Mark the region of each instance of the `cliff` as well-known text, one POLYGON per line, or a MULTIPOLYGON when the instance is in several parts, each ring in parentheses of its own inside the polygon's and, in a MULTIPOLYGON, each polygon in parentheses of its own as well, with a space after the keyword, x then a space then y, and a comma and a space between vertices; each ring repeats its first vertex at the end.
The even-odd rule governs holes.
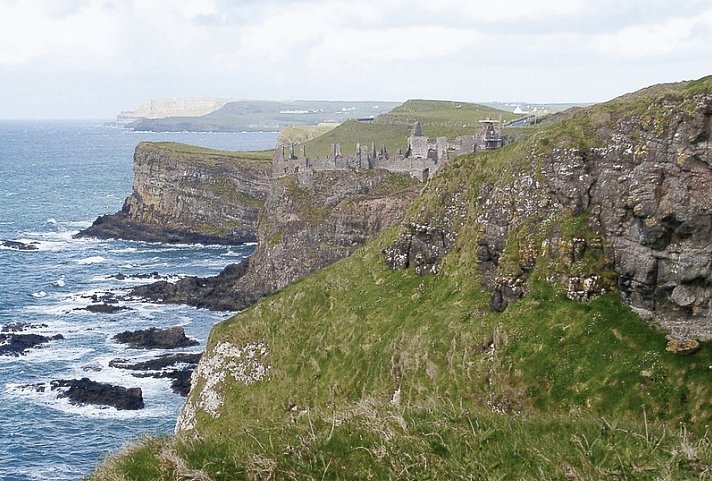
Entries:
MULTIPOLYGON (((712 420, 712 397, 709 301, 712 293, 709 264, 711 154, 712 76, 693 82, 659 86, 562 116, 526 140, 495 151, 459 157, 441 168, 410 207, 403 223, 386 230, 350 256, 288 285, 214 328, 192 380, 192 389, 176 425, 177 438, 148 440, 102 466, 96 479, 182 477, 221 479, 705 479, 712 459, 707 427, 712 420)), ((297 218, 321 217, 318 203, 302 204, 296 199, 322 200, 293 178, 269 199, 297 218), (297 214, 305 206, 317 212, 297 214)), ((270 234, 276 244, 290 238, 282 227, 260 224, 262 259, 269 259, 270 234)), ((304 235, 312 243, 322 239, 304 235)))
POLYGON ((584 301, 613 290, 643 319, 657 322, 675 338, 708 340, 712 338, 712 269, 709 239, 712 232, 712 154, 709 143, 712 132, 712 95, 708 92, 709 78, 687 84, 658 86, 577 112, 518 146, 493 154, 457 160, 440 180, 436 196, 431 189, 422 201, 423 210, 413 217, 400 240, 387 250, 388 262, 394 269, 414 264, 419 273, 437 272, 440 261, 464 243, 476 253, 478 269, 491 296, 491 306, 498 311, 530 292, 529 277, 538 276, 566 290, 568 298, 584 301), (494 169, 498 171, 496 179, 480 181, 494 169), (470 241, 458 241, 465 234, 470 241))
POLYGON ((215 309, 232 310, 243 309, 269 294, 304 276, 351 254, 356 248, 377 235, 386 228, 398 222, 418 192, 419 183, 404 174, 396 174, 381 170, 365 170, 361 171, 323 172, 304 177, 290 176, 274 180, 270 194, 261 212, 257 234, 258 247, 253 255, 239 266, 229 266, 219 276, 203 279, 187 278, 174 283, 160 282, 135 288, 131 295, 163 302, 182 303, 215 309))
POLYGON ((225 99, 203 98, 164 98, 160 99, 151 99, 140 106, 135 110, 121 112, 116 118, 116 124, 123 125, 129 124, 140 119, 157 119, 169 117, 194 117, 206 115, 221 108, 230 101, 225 99))
POLYGON ((286 127, 297 125, 315 125, 321 123, 340 123, 351 118, 370 118, 388 111, 399 104, 392 102, 354 101, 311 101, 305 100, 285 101, 241 100, 228 102, 220 108, 201 116, 169 116, 158 118, 140 118, 126 126, 131 129, 145 131, 217 131, 230 132, 253 131, 278 131, 286 127))
POLYGON ((230 244, 256 241, 258 214, 270 191, 271 152, 233 153, 176 144, 142 142, 136 147, 133 164, 134 174, 132 194, 127 198, 121 211, 115 214, 99 217, 91 227, 81 232, 79 237, 117 238, 160 242, 213 243, 230 244))

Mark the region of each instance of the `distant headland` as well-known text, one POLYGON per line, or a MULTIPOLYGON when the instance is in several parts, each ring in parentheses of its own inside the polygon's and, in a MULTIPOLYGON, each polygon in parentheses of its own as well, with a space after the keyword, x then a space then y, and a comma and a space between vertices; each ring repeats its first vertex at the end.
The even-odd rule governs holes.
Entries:
POLYGON ((261 131, 278 131, 293 125, 315 125, 321 123, 341 123, 349 119, 372 119, 397 107, 401 102, 367 101, 312 101, 298 100, 292 101, 236 100, 213 98, 201 98, 169 99, 152 99, 134 110, 121 112, 111 124, 138 131, 171 132, 182 131, 222 132, 261 131))

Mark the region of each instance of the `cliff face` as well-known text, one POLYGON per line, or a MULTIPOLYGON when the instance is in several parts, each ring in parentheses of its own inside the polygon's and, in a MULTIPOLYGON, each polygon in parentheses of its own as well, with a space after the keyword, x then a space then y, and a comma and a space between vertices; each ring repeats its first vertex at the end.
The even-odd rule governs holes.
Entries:
POLYGON ((494 309, 500 310, 530 292, 530 277, 541 277, 565 290, 569 299, 588 300, 611 290, 619 290, 621 298, 645 320, 655 320, 675 338, 712 339, 712 219, 712 155, 709 142, 712 132, 712 96, 709 92, 709 78, 688 84, 656 87, 572 114, 519 146, 492 155, 463 159, 436 183, 437 197, 431 194, 425 210, 413 216, 400 239, 383 252, 391 268, 414 267, 421 274, 437 272, 442 259, 453 249, 472 248, 494 309), (452 175, 470 162, 478 166, 480 179, 504 156, 508 159, 500 174, 482 181, 470 176, 470 186, 452 175))
POLYGON ((236 291, 250 291, 252 302, 312 272, 350 255, 359 246, 372 239, 383 230, 399 221, 417 194, 419 185, 406 174, 396 174, 381 170, 342 172, 319 172, 305 179, 293 176, 277 179, 260 222, 258 248, 249 261, 253 267, 235 287, 236 291))
MULTIPOLYGON (((300 479, 357 473, 356 477, 373 479, 408 478, 628 479, 640 474, 686 479, 698 479, 711 460, 707 428, 712 420, 712 344, 703 342, 685 352, 670 352, 667 337, 712 339, 708 309, 711 296, 712 162, 709 146, 712 112, 712 77, 694 82, 657 87, 563 116, 526 140, 501 149, 455 158, 433 176, 410 206, 401 225, 388 230, 342 260, 290 284, 237 315, 214 326, 176 426, 177 439, 145 442, 113 466, 148 464, 167 477, 188 465, 193 476, 238 478, 246 473, 300 479)), ((260 247, 248 265, 228 268, 211 287, 237 293, 250 282, 263 294, 316 267, 309 255, 349 252, 348 242, 375 234, 383 207, 413 194, 385 173, 354 171, 275 181, 259 230, 260 247)))
MULTIPOLYGON (((711 353, 703 349, 696 361, 682 361, 665 352, 665 338, 622 305, 627 304, 645 320, 653 320, 676 339, 712 340, 712 248, 712 156, 709 145, 712 114, 712 79, 695 82, 654 88, 567 115, 523 142, 494 151, 459 157, 442 168, 415 200, 399 231, 379 238, 360 253, 304 279, 216 327, 193 379, 193 388, 176 427, 178 434, 196 434, 214 439, 268 422, 278 424, 306 413, 323 421, 346 418, 366 402, 416 411, 458 402, 499 413, 570 412, 616 413, 647 406, 661 419, 708 419, 710 385, 705 373, 711 353)), ((268 290, 284 284, 281 274, 310 259, 309 245, 320 245, 326 232, 290 228, 290 221, 323 215, 319 209, 332 196, 311 197, 293 180, 284 182, 270 201, 281 222, 261 225, 261 248, 254 258, 273 273, 264 278, 268 290)))
POLYGON ((173 98, 171 99, 152 99, 143 104, 133 111, 124 111, 119 114, 116 119, 116 124, 128 124, 139 119, 157 119, 176 116, 187 117, 195 117, 205 115, 221 108, 231 100, 224 99, 200 98, 173 98))
POLYGON ((81 236, 169 242, 239 243, 256 241, 258 214, 271 188, 269 155, 261 153, 247 153, 235 154, 174 144, 141 142, 137 147, 134 156, 134 177, 132 194, 126 200, 121 213, 100 217, 93 226, 82 232, 81 236))
POLYGON ((254 254, 240 266, 230 266, 217 277, 203 279, 187 278, 174 283, 161 282, 136 288, 131 294, 164 302, 185 303, 202 307, 232 310, 243 309, 263 297, 308 274, 350 255, 356 248, 399 221, 418 192, 420 184, 405 174, 396 174, 381 170, 358 171, 322 172, 306 177, 288 176, 275 180, 269 197, 261 211, 257 238, 258 246, 254 254))

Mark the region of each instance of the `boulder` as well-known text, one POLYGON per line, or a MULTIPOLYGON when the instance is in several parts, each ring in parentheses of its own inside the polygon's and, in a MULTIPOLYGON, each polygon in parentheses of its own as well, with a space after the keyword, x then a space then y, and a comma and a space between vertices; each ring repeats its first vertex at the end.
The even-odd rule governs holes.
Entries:
POLYGON ((17 241, 0 240, 0 246, 15 250, 26 251, 34 251, 39 249, 36 242, 29 243, 25 243, 17 241))
POLYGON ((49 325, 42 323, 41 324, 37 323, 15 322, 10 324, 4 325, 0 330, 0 332, 7 333, 11 333, 20 332, 31 329, 47 328, 49 325))
POLYGON ((76 308, 73 310, 85 310, 93 313, 112 314, 123 311, 130 310, 134 310, 126 306, 119 306, 106 303, 100 303, 98 304, 92 304, 87 306, 83 308, 76 308))
POLYGON ((178 353, 176 354, 166 354, 146 361, 132 362, 127 359, 115 359, 109 362, 110 367, 144 372, 132 374, 136 377, 142 377, 165 378, 172 379, 171 387, 174 392, 183 396, 187 396, 190 390, 191 384, 191 377, 203 353, 178 353))
POLYGON ((51 390, 59 390, 58 398, 68 398, 72 404, 110 406, 120 410, 136 410, 145 408, 141 388, 127 388, 115 385, 93 381, 88 378, 81 379, 63 380, 53 380, 50 384, 51 390))
POLYGON ((691 355, 699 351, 701 347, 700 343, 696 340, 692 339, 681 340, 673 339, 668 342, 666 347, 666 351, 674 354, 682 356, 686 356, 691 355))
POLYGON ((54 340, 61 340, 65 338, 60 334, 53 336, 46 336, 35 334, 16 334, 18 333, 4 334, 0 334, 0 356, 15 356, 15 357, 26 354, 29 349, 36 347, 54 340))
POLYGON ((146 330, 129 331, 125 331, 114 336, 114 340, 120 343, 128 344, 131 347, 141 349, 168 349, 183 348, 198 345, 198 341, 186 337, 183 327, 173 327, 164 329, 156 328, 150 328, 146 330))

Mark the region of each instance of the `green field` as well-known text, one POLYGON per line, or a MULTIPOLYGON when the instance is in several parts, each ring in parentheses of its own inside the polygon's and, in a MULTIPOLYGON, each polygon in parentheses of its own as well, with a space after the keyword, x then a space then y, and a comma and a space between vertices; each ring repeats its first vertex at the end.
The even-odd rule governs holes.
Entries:
POLYGON ((273 157, 273 150, 259 151, 226 151, 173 142, 142 142, 138 145, 145 145, 157 149, 173 153, 203 156, 207 158, 211 158, 228 160, 253 161, 260 163, 267 161, 271 161, 273 157))
POLYGON ((372 122, 361 122, 354 120, 349 120, 322 136, 305 143, 307 157, 324 157, 332 152, 332 144, 341 144, 343 155, 355 155, 357 142, 364 148, 370 148, 373 143, 378 151, 384 145, 390 154, 396 154, 400 148, 404 153, 408 148, 407 140, 413 125, 418 120, 421 124, 424 135, 434 138, 443 136, 450 138, 478 133, 481 127, 479 120, 489 118, 506 121, 519 117, 514 114, 471 103, 427 100, 410 100, 385 114, 379 116, 372 122))

